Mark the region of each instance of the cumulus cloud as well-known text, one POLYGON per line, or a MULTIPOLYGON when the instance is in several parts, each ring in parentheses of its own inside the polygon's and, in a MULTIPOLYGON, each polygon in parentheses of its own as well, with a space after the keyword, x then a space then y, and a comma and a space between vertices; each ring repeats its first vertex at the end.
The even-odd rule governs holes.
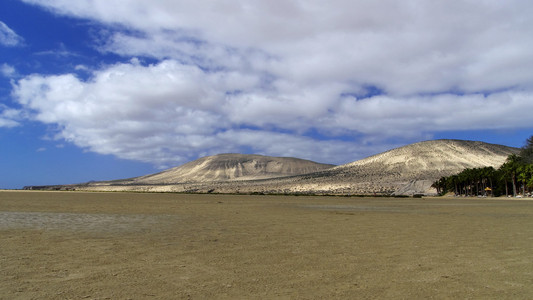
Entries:
POLYGON ((22 112, 19 110, 10 108, 5 105, 1 104, 0 105, 0 128, 5 127, 9 128, 18 126, 19 124, 18 120, 22 119, 21 118, 22 112))
POLYGON ((424 132, 465 129, 499 129, 517 126, 527 126, 530 122, 528 115, 533 109, 533 103, 528 93, 502 92, 487 97, 478 94, 396 98, 377 96, 360 100, 353 97, 337 97, 343 86, 330 90, 320 86, 298 93, 290 89, 291 93, 276 93, 279 98, 263 96, 261 80, 226 72, 209 72, 171 60, 152 65, 144 66, 135 61, 128 63, 117 64, 94 73, 91 80, 84 82, 72 74, 52 76, 33 75, 19 81, 13 93, 21 104, 32 111, 34 119, 59 126, 58 136, 95 152, 116 155, 123 158, 146 161, 162 166, 185 162, 196 157, 224 152, 239 152, 243 149, 270 155, 297 156, 321 161, 346 162, 371 153, 370 148, 354 141, 343 141, 335 136, 345 133, 384 139, 397 136, 417 138, 424 132), (318 130, 331 139, 321 140, 305 135, 311 130, 318 130))
POLYGON ((206 155, 224 152, 239 152, 243 149, 249 149, 256 153, 285 156, 297 156, 324 161, 349 161, 348 156, 368 154, 369 150, 352 143, 337 141, 318 141, 312 138, 299 136, 294 130, 306 131, 313 126, 313 118, 328 111, 314 108, 309 112, 295 110, 303 103, 290 98, 285 99, 287 107, 269 108, 270 100, 264 99, 250 102, 241 110, 247 96, 254 100, 256 91, 261 85, 261 81, 229 72, 207 72, 193 66, 180 64, 171 59, 155 65, 142 66, 136 61, 111 66, 107 69, 96 72, 91 80, 84 82, 73 75, 41 76, 35 75, 19 80, 13 93, 21 105, 31 110, 33 118, 42 122, 59 126, 58 136, 90 150, 105 154, 113 154, 123 158, 147 161, 161 166, 184 162, 199 155, 206 155), (340 154, 350 149, 349 154, 340 154), (227 91, 240 91, 232 94, 227 91))
POLYGON ((324 162, 348 162, 391 146, 386 141, 391 138, 411 141, 431 137, 431 133, 450 130, 527 128, 532 126, 528 113, 533 110, 533 62, 530 58, 532 49, 533 5, 525 1, 498 2, 452 1, 439 2, 417 1, 270 1, 123 1, 111 11, 109 0, 23 0, 44 7, 56 13, 95 21, 108 26, 93 46, 101 52, 117 54, 133 60, 88 71, 92 75, 87 81, 70 74, 49 76, 31 75, 15 83, 14 94, 22 106, 32 111, 32 117, 42 122, 58 125, 58 136, 92 151, 150 162, 162 166, 183 162, 203 155, 248 150, 256 153, 302 157, 324 162), (146 57, 157 60, 154 64, 147 65, 134 57, 146 57))
POLYGON ((452 88, 468 92, 489 91, 518 86, 531 86, 532 79, 530 54, 533 5, 519 0, 504 3, 490 2, 454 1, 445 3, 421 1, 349 1, 339 0, 331 2, 315 1, 256 1, 252 4, 247 1, 218 2, 208 1, 154 1, 128 0, 118 9, 109 10, 107 1, 56 1, 25 0, 29 2, 44 5, 60 13, 97 20, 109 24, 119 24, 135 30, 136 34, 115 33, 107 42, 106 49, 126 55, 151 54, 158 57, 189 57, 199 49, 201 55, 223 64, 227 53, 217 58, 222 48, 247 49, 258 49, 277 59, 267 65, 257 62, 274 75, 305 84, 316 82, 345 81, 355 84, 377 86, 390 93, 412 94, 422 92, 445 92, 452 88))
POLYGON ((0 73, 5 77, 9 78, 15 75, 16 73, 16 71, 14 67, 5 63, 0 66, 0 73))
POLYGON ((20 45, 23 41, 23 38, 18 35, 10 28, 4 23, 0 20, 0 45, 7 46, 16 46, 20 45))

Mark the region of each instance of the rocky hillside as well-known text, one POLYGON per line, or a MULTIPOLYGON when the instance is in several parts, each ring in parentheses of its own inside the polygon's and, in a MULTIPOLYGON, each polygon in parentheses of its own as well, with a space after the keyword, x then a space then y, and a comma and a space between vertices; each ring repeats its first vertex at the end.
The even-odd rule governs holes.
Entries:
POLYGON ((116 184, 120 183, 125 184, 159 184, 190 183, 194 182, 199 183, 228 181, 241 180, 254 180, 296 175, 315 172, 333 167, 335 165, 322 164, 307 160, 285 157, 274 157, 258 155, 236 154, 220 154, 218 155, 204 157, 177 167, 169 169, 159 173, 130 179, 122 182, 118 181, 114 182, 116 184))

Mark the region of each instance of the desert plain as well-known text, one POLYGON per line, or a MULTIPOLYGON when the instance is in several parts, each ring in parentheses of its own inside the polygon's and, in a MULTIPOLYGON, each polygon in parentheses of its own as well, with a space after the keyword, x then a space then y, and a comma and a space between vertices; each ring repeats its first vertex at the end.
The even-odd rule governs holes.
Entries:
POLYGON ((0 299, 378 299, 449 298, 472 299, 530 299, 533 294, 533 201, 526 200, 462 198, 377 198, 294 196, 175 194, 169 193, 111 193, 3 191, 0 196, 0 299))

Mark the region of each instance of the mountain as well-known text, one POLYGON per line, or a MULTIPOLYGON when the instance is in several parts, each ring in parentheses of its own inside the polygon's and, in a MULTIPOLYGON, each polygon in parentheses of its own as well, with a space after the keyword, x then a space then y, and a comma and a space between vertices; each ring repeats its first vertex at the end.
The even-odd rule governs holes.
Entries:
POLYGON ((518 153, 519 149, 506 146, 473 141, 453 140, 434 140, 421 142, 390 150, 358 161, 312 173, 293 176, 251 181, 175 186, 175 189, 192 192, 204 192, 208 191, 226 193, 238 192, 243 193, 275 193, 334 194, 369 194, 392 195, 434 194, 435 190, 431 186, 433 182, 441 177, 456 174, 467 168, 491 166, 498 168, 510 154, 518 153))
POLYGON ((121 181, 114 181, 113 184, 133 184, 137 185, 148 184, 152 185, 157 184, 198 183, 244 180, 254 180, 296 175, 315 172, 333 167, 335 165, 317 163, 312 161, 295 158, 285 157, 274 157, 258 155, 238 154, 218 154, 220 155, 209 156, 201 158, 177 167, 166 170, 159 173, 143 176, 121 181))
POLYGON ((510 154, 516 154, 521 149, 475 141, 453 140, 434 140, 411 144, 340 166, 327 165, 299 159, 237 154, 223 154, 201 158, 178 167, 154 174, 129 179, 104 182, 94 182, 81 185, 58 186, 62 189, 159 191, 178 192, 252 193, 327 194, 368 194, 393 195, 432 194, 436 191, 430 187, 433 182, 443 176, 449 176, 460 172, 466 168, 471 168, 491 166, 498 168, 510 154))
POLYGON ((412 144, 391 150, 357 161, 316 173, 311 176, 303 176, 298 185, 307 185, 322 186, 331 192, 340 193, 358 193, 403 194, 414 194, 418 193, 427 194, 432 193, 431 184, 443 176, 449 176, 460 172, 466 168, 471 168, 491 166, 497 168, 503 164, 509 155, 518 153, 519 149, 505 146, 474 141, 454 140, 431 140, 412 144))

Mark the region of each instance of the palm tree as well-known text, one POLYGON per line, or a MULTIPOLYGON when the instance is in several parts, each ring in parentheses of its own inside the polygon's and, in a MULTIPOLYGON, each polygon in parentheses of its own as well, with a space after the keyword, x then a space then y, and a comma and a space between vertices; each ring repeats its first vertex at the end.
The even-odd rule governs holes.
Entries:
POLYGON ((513 154, 508 157, 506 161, 500 168, 502 170, 504 175, 511 179, 512 184, 513 188, 513 197, 516 197, 517 192, 516 187, 517 171, 520 165, 520 158, 517 154, 513 154))
POLYGON ((491 166, 490 167, 486 167, 481 169, 482 182, 483 184, 482 188, 485 192, 486 191, 488 186, 492 192, 493 188, 493 179, 495 175, 496 170, 491 166))
POLYGON ((529 164, 531 165, 528 165, 529 171, 529 178, 528 178, 526 183, 528 188, 532 188, 533 190, 533 164, 529 164))
POLYGON ((525 164, 533 164, 533 136, 532 136, 527 139, 525 144, 523 148, 522 146, 520 153, 519 154, 521 161, 525 164))
POLYGON ((431 186, 431 187, 436 189, 437 190, 437 194, 440 195, 441 193, 439 182, 439 180, 438 180, 434 182, 433 182, 431 186))
POLYGON ((530 165, 522 165, 518 167, 517 172, 517 177, 518 181, 520 181, 522 185, 522 195, 525 196, 526 194, 526 188, 528 184, 528 183, 533 177, 533 164, 528 164, 530 165))
POLYGON ((431 187, 436 189, 438 195, 442 195, 446 193, 448 191, 447 188, 447 177, 441 177, 440 179, 432 183, 431 187))
POLYGON ((454 175, 449 177, 450 179, 450 183, 453 184, 455 195, 458 195, 459 193, 458 186, 459 182, 458 175, 454 175))

